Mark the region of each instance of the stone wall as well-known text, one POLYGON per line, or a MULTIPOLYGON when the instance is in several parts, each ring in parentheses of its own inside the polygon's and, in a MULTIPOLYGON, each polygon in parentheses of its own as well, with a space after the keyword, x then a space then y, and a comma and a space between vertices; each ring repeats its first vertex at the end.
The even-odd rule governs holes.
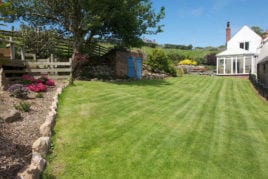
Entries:
POLYGON ((130 57, 135 58, 139 58, 143 59, 143 53, 142 55, 141 51, 133 52, 135 51, 117 51, 115 57, 115 73, 116 77, 122 78, 127 77, 128 71, 128 58, 130 57))
POLYGON ((85 80, 94 79, 92 78, 105 79, 126 78, 128 73, 128 58, 130 57, 143 59, 143 56, 141 52, 136 52, 125 50, 112 50, 102 57, 89 59, 88 63, 84 65, 79 73, 79 79, 85 80))

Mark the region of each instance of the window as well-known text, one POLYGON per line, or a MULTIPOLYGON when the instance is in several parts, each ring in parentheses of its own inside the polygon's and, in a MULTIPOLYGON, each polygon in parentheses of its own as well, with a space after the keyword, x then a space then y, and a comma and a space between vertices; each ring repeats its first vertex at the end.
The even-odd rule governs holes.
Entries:
POLYGON ((245 50, 249 50, 249 42, 245 42, 245 50))
POLYGON ((249 50, 249 42, 240 42, 239 45, 240 48, 242 49, 249 50))
POLYGON ((244 43, 240 43, 240 48, 243 49, 244 49, 244 43))

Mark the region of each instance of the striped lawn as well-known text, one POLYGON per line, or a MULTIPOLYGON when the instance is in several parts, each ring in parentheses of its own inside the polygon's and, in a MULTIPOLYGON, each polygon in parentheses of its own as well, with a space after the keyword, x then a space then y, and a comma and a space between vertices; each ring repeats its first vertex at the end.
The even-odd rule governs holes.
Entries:
POLYGON ((53 177, 60 178, 268 178, 268 104, 258 97, 248 81, 243 79, 218 77, 198 76, 186 76, 164 80, 113 83, 105 82, 76 82, 74 86, 68 87, 60 97, 59 108, 53 141, 54 152, 49 157, 49 164, 43 176, 45 178, 53 177))

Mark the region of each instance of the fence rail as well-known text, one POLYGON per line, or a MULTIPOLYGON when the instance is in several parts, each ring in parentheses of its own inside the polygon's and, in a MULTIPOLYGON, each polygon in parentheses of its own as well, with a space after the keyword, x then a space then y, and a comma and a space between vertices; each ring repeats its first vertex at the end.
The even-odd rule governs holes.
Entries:
POLYGON ((64 79, 69 78, 72 68, 72 59, 70 58, 68 62, 61 62, 56 58, 51 57, 47 59, 39 59, 38 58, 36 62, 27 61, 15 60, 4 60, 0 59, 0 65, 3 69, 3 74, 4 74, 6 78, 11 80, 16 79, 21 75, 26 73, 35 76, 46 75, 55 79, 64 79), (20 68, 21 69, 16 69, 16 68, 20 68), (15 69, 13 68, 16 67, 15 69))

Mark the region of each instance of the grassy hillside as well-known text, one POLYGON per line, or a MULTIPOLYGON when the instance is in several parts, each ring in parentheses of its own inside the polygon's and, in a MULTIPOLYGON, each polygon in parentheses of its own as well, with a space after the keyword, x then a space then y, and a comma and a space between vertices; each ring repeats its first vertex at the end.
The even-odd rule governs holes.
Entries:
MULTIPOLYGON (((161 48, 162 50, 166 52, 166 54, 172 54, 176 56, 181 56, 186 58, 190 58, 190 59, 198 61, 200 63, 202 63, 203 62, 206 55, 214 53, 216 54, 220 52, 219 50, 215 50, 199 49, 187 50, 175 49, 171 49, 161 48)), ((146 54, 150 54, 154 48, 144 46, 144 47, 141 48, 142 52, 146 54)))

